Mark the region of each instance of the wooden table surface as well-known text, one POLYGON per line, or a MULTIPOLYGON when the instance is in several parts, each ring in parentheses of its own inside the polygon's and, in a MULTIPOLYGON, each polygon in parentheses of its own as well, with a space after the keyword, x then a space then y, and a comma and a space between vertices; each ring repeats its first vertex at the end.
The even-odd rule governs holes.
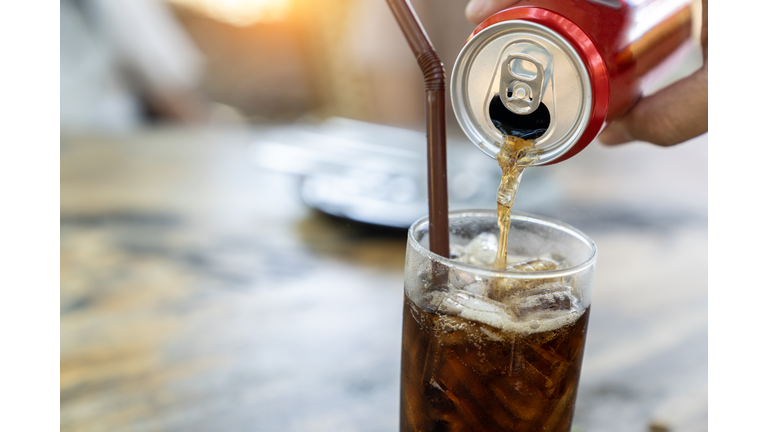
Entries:
MULTIPOLYGON (((66 431, 397 431, 404 230, 376 228, 333 218, 307 208, 297 196, 298 178, 255 168, 246 157, 247 147, 264 129, 187 129, 159 128, 117 137, 86 135, 61 137, 61 430, 66 431)), ((551 203, 535 212, 571 223, 593 237, 599 248, 596 283, 573 431, 707 431, 707 140, 706 136, 669 150, 638 143, 611 150, 596 143, 574 159, 552 167, 539 168, 551 186, 551 203)))

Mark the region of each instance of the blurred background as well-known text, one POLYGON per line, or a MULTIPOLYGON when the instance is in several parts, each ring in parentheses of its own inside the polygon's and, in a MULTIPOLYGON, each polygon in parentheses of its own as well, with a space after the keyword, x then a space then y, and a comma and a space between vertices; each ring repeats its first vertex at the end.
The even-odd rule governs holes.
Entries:
MULTIPOLYGON (((424 129, 423 78, 385 1, 331 0, 320 2, 304 0, 140 0, 135 2, 86 0, 61 1, 61 116, 63 129, 125 127, 147 119, 155 121, 239 119, 253 124, 336 116, 376 123, 424 129)), ((444 60, 448 77, 457 53, 474 27, 463 16, 464 0, 435 1, 421 0, 412 2, 436 48, 444 60)))
MULTIPOLYGON (((61 252, 61 429, 67 431, 395 431, 398 423, 400 336, 405 228, 426 213, 425 108, 423 77, 384 0, 61 0, 60 5, 61 252)), ((596 142, 566 163, 527 170, 514 209, 562 219, 592 236, 600 251, 594 300, 574 431, 707 431, 707 134, 688 143, 664 149, 637 143, 609 149, 596 142)), ((493 208, 501 170, 464 137, 448 107, 450 209, 493 208)), ((450 75, 454 60, 473 27, 464 17, 465 0, 412 0, 414 7, 450 75)), ((702 64, 700 53, 691 49, 659 86, 690 73, 702 64)))

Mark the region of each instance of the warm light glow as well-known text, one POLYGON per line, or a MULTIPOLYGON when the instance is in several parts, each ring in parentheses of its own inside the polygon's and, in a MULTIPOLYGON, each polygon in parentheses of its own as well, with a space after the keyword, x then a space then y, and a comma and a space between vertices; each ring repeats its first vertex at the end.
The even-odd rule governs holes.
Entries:
POLYGON ((290 7, 293 0, 167 0, 171 3, 191 8, 212 18, 234 25, 241 26, 245 26, 261 22, 278 21, 286 19, 290 11, 290 7))

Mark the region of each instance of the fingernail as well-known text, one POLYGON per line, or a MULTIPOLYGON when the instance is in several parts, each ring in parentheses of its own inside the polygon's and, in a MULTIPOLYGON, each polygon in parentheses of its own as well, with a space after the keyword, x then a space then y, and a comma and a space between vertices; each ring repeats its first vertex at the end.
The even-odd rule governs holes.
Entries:
POLYGON ((478 18, 485 8, 488 0, 471 0, 466 7, 465 12, 466 17, 472 21, 478 18))
POLYGON ((614 123, 608 127, 599 135, 598 140, 607 145, 614 145, 629 142, 634 140, 627 130, 618 123, 614 123))

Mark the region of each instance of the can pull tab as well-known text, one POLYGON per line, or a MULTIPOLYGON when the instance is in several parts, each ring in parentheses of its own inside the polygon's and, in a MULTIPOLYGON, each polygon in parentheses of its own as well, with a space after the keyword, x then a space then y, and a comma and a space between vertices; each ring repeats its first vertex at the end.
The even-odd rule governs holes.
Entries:
POLYGON ((545 80, 544 67, 535 57, 524 53, 514 53, 508 55, 501 65, 501 75, 499 92, 500 98, 507 109, 517 114, 526 115, 535 111, 540 104, 545 80))

